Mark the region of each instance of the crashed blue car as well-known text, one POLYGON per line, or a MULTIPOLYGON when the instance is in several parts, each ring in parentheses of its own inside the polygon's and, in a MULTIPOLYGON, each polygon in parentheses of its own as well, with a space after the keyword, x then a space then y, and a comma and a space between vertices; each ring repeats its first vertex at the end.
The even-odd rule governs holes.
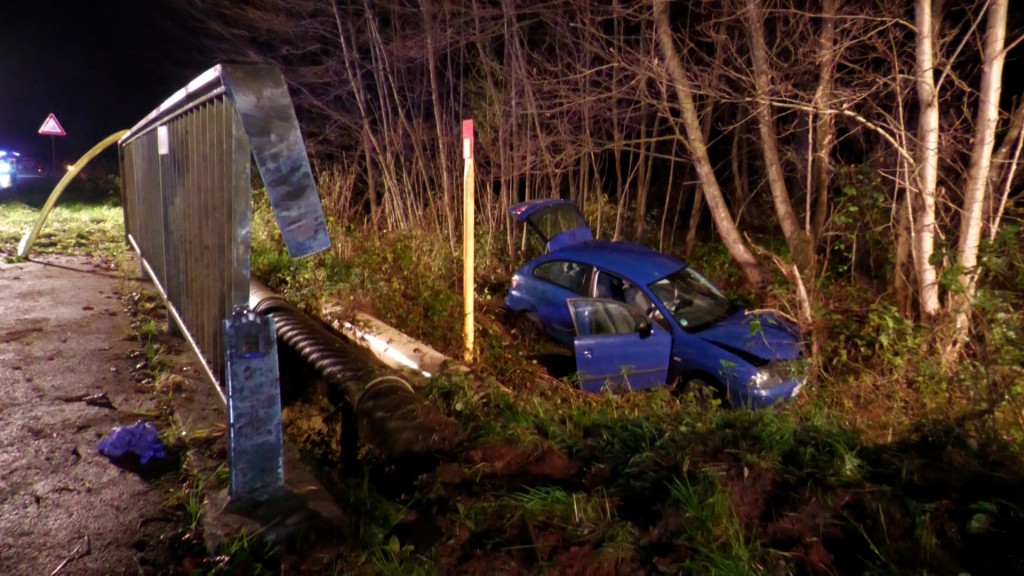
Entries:
POLYGON ((524 202, 511 207, 509 211, 545 243, 546 253, 525 263, 513 276, 504 305, 513 325, 521 331, 540 331, 574 352, 580 387, 589 391, 651 388, 664 385, 695 386, 713 391, 730 405, 760 408, 797 395, 806 380, 806 361, 802 352, 801 334, 794 325, 770 313, 751 313, 731 302, 714 284, 684 262, 640 244, 596 240, 578 208, 567 200, 550 199, 524 202))

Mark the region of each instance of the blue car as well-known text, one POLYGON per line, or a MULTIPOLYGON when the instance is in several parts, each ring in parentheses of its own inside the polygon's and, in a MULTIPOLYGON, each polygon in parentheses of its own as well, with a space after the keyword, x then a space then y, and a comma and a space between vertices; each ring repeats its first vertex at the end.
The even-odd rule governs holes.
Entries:
POLYGON ((806 380, 806 366, 799 329, 770 313, 752 313, 734 304, 712 283, 684 262, 640 244, 596 240, 578 208, 567 200, 552 199, 523 202, 510 208, 510 212, 543 240, 547 253, 526 263, 514 275, 504 304, 514 326, 540 331, 574 352, 581 388, 590 391, 649 388, 669 384, 707 387, 721 395, 730 405, 760 408, 797 395, 806 380))

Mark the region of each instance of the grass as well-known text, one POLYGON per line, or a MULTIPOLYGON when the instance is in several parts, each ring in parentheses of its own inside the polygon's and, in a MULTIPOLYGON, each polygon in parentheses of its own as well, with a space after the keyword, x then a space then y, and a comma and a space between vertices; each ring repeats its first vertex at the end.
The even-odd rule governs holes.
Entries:
MULTIPOLYGON (((102 191, 101 184, 90 180, 69 189, 57 204, 41 230, 33 249, 33 254, 72 253, 85 253, 113 256, 123 251, 124 243, 123 211, 117 204, 115 195, 109 191, 102 191)), ((24 234, 30 230, 39 216, 39 208, 49 194, 52 183, 48 181, 38 181, 20 187, 16 192, 4 191, 0 203, 0 251, 7 259, 15 258, 18 244, 24 234)))

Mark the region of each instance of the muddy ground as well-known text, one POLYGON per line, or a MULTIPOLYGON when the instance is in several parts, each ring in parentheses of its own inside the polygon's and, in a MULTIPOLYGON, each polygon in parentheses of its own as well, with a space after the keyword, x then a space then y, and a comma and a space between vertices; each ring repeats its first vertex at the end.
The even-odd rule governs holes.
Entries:
MULTIPOLYGON (((172 501, 182 491, 176 474, 141 474, 118 466, 97 452, 97 443, 114 428, 157 416, 160 403, 145 375, 137 371, 139 342, 131 337, 131 318, 118 291, 127 282, 143 280, 129 277, 106 256, 44 256, 34 261, 0 264, 0 463, 0 574, 113 574, 166 573, 174 569, 163 564, 168 535, 177 533, 172 501)), ((191 407, 196 425, 202 417, 223 423, 223 407, 214 390, 196 378, 181 378, 174 403, 191 407)), ((179 352, 178 370, 189 373, 186 357, 179 352)))

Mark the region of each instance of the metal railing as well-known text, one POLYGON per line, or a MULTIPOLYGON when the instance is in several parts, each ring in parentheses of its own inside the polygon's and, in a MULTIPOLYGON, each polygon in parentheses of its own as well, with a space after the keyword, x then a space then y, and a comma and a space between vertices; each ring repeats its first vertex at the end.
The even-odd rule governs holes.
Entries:
POLYGON ((330 246, 319 199, 291 100, 281 73, 272 67, 217 65, 190 82, 130 130, 119 142, 127 240, 141 257, 142 265, 167 303, 172 326, 189 342, 211 381, 228 404, 231 431, 232 497, 252 498, 280 488, 280 407, 274 327, 248 310, 250 277, 251 161, 254 157, 288 249, 293 257, 307 256, 330 246))

